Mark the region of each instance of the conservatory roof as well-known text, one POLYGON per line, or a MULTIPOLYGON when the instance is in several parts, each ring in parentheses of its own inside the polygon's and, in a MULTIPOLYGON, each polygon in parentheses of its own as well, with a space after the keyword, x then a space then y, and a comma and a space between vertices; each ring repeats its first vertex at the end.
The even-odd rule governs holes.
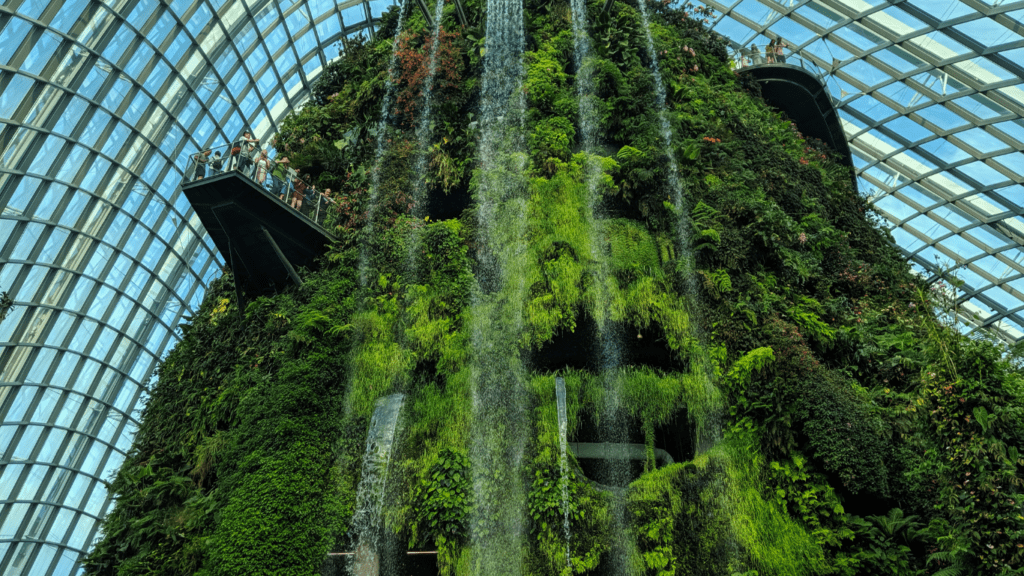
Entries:
POLYGON ((815 72, 828 87, 837 104, 856 167, 859 187, 884 217, 897 245, 917 270, 930 280, 950 271, 963 283, 956 293, 968 331, 986 327, 1011 343, 1024 337, 1024 93, 1024 1, 980 0, 711 0, 700 2, 718 13, 710 26, 728 40, 733 50, 754 45, 762 49, 771 39, 784 38, 791 55, 789 61, 815 72))

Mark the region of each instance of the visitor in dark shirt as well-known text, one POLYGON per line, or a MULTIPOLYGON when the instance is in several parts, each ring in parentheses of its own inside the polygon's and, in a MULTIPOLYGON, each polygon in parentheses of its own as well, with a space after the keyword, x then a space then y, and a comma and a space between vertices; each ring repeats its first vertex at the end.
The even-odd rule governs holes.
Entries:
POLYGON ((276 163, 276 167, 273 171, 276 187, 274 193, 279 195, 279 199, 284 201, 287 195, 290 191, 290 184, 295 172, 289 167, 290 161, 288 157, 284 157, 276 163))
POLYGON ((242 133, 233 143, 230 152, 230 158, 228 162, 227 170, 234 170, 238 169, 239 165, 240 154, 244 144, 244 140, 247 133, 242 133))
POLYGON ((211 161, 210 160, 211 175, 215 175, 221 173, 223 170, 223 159, 219 150, 214 155, 211 161))
POLYGON ((295 176, 292 182, 293 188, 291 200, 291 207, 297 210, 297 211, 301 209, 302 203, 305 196, 306 189, 306 185, 298 176, 298 170, 295 170, 295 176))
POLYGON ((239 171, 247 176, 251 177, 251 172, 254 165, 254 158, 256 151, 256 144, 259 141, 253 138, 249 132, 245 132, 242 139, 239 155, 239 171))

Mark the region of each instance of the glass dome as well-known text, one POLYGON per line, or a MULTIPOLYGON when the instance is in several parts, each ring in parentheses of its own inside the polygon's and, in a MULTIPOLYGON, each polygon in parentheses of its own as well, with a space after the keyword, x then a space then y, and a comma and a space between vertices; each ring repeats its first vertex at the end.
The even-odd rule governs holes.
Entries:
POLYGON ((772 40, 782 38, 791 53, 819 74, 837 103, 858 175, 858 186, 885 218, 898 247, 925 278, 953 275, 964 283, 955 292, 968 330, 989 329, 1007 342, 1018 342, 1024 331, 1024 161, 1024 2, 965 0, 743 0, 695 2, 715 9, 717 16, 710 26, 727 39, 735 51, 754 45, 761 50, 772 40))
POLYGON ((0 324, 0 575, 71 574, 80 555, 91 546, 109 503, 106 481, 117 470, 130 446, 152 369, 179 337, 175 330, 181 319, 195 313, 206 285, 218 275, 224 261, 178 187, 189 154, 232 140, 246 127, 262 138, 273 133, 279 121, 307 99, 310 86, 329 60, 337 57, 344 37, 373 31, 373 25, 391 1, 260 0, 4 0, 0 10, 0 291, 8 291, 16 307, 0 324))

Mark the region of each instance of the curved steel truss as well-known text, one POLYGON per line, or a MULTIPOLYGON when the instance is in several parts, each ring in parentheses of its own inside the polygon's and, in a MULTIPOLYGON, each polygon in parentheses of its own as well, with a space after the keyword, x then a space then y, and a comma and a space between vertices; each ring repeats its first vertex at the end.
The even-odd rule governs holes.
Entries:
POLYGON ((799 57, 814 64, 838 104, 853 153, 861 191, 868 195, 887 222, 897 245, 918 271, 930 279, 953 274, 964 283, 955 293, 969 330, 988 329, 1010 343, 1024 336, 1024 118, 1024 1, 936 0, 759 0, 699 2, 720 12, 712 27, 728 39, 735 49, 755 45, 762 49, 772 39, 782 38, 799 57))
POLYGON ((339 52, 341 41, 353 34, 374 34, 373 24, 393 2, 386 0, 6 0, 0 4, 0 290, 9 292, 16 306, 0 325, 0 575, 74 574, 79 556, 91 546, 110 503, 106 482, 126 458, 153 367, 180 337, 174 331, 181 319, 196 312, 207 284, 218 275, 224 261, 178 186, 190 152, 230 142, 246 127, 262 138, 273 133, 282 117, 305 102, 312 82, 339 52))

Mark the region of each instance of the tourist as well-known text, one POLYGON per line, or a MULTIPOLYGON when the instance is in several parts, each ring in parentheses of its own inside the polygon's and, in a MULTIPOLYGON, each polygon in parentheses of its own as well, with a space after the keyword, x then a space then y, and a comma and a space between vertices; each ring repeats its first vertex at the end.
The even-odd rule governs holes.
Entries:
POLYGON ((256 149, 257 139, 253 139, 249 131, 244 133, 240 148, 239 159, 239 170, 248 177, 252 177, 251 170, 254 164, 254 160, 256 149))
POLYGON ((288 175, 290 162, 287 157, 283 157, 278 160, 275 160, 272 169, 272 174, 274 181, 272 192, 280 197, 278 198, 283 201, 288 191, 288 183, 289 179, 288 175))
POLYGON ((310 187, 303 196, 310 196, 315 202, 319 202, 320 193, 317 189, 315 183, 310 186, 310 187))
POLYGON ((285 182, 283 190, 280 195, 280 200, 285 201, 286 197, 290 198, 290 194, 293 189, 293 185, 297 177, 298 171, 290 166, 290 161, 286 156, 279 164, 284 166, 281 171, 285 182))
POLYGON ((238 169, 239 163, 240 153, 245 143, 247 132, 243 132, 233 143, 230 152, 230 156, 227 169, 229 171, 238 169))
POLYGON ((764 64, 764 59, 760 50, 755 44, 752 44, 750 48, 751 53, 753 62, 752 61, 753 65, 757 65, 764 64))
POLYGON ((293 188, 291 200, 291 207, 298 211, 302 210, 301 209, 306 190, 306 184, 298 177, 299 170, 294 170, 295 175, 292 180, 293 188))
POLYGON ((737 62, 736 67, 740 69, 748 67, 750 64, 750 60, 746 53, 746 49, 744 48, 738 52, 737 57, 737 62))
MULTIPOLYGON (((277 168, 276 153, 274 158, 267 156, 268 169, 267 172, 267 181, 264 187, 276 195, 278 186, 276 176, 275 178, 274 173, 277 168)), ((264 151, 264 155, 267 155, 266 151, 264 151)))
POLYGON ((779 38, 776 42, 775 47, 775 61, 778 63, 786 63, 786 57, 783 51, 784 48, 788 46, 783 39, 779 38))
POLYGON ((208 150, 195 154, 194 158, 196 163, 195 174, 195 180, 199 180, 204 178, 206 174, 206 168, 208 161, 209 150, 208 150))
POLYGON ((258 154, 255 164, 255 180, 261 185, 265 185, 267 177, 271 168, 269 159, 266 150, 261 150, 258 154))
POLYGON ((210 163, 211 175, 220 174, 223 170, 223 159, 220 151, 217 151, 214 155, 210 163))
POLYGON ((748 67, 752 64, 753 60, 753 50, 744 46, 739 49, 740 60, 739 61, 739 67, 742 68, 748 67))
POLYGON ((773 38, 765 48, 765 58, 768 63, 775 63, 775 41, 773 38))

